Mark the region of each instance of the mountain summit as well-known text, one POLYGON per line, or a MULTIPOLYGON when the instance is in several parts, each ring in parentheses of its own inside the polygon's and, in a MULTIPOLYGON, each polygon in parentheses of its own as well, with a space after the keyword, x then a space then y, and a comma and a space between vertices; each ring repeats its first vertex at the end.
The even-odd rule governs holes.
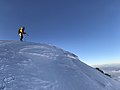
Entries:
POLYGON ((67 51, 65 51, 55 46, 45 44, 31 43, 27 42, 7 41, 0 41, 0 90, 120 90, 120 83, 106 76, 95 69, 85 64, 79 60, 77 56, 67 51))

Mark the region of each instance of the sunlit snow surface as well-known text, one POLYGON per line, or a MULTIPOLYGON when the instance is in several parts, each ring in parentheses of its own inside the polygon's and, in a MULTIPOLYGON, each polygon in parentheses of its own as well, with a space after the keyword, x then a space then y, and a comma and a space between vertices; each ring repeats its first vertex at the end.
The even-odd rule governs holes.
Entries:
POLYGON ((61 49, 51 45, 24 42, 10 41, 0 41, 0 90, 120 90, 120 83, 104 75, 98 71, 83 63, 79 60, 77 56, 67 51, 65 51, 61 49))

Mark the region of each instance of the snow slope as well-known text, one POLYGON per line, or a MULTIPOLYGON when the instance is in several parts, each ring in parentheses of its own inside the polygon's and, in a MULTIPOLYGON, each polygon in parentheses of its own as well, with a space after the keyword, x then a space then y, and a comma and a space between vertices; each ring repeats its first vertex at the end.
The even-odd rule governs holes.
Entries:
POLYGON ((120 83, 104 75, 95 69, 85 64, 79 60, 77 56, 69 52, 63 50, 54 46, 45 44, 30 43, 26 42, 8 41, 0 41, 0 90, 120 90, 120 83))

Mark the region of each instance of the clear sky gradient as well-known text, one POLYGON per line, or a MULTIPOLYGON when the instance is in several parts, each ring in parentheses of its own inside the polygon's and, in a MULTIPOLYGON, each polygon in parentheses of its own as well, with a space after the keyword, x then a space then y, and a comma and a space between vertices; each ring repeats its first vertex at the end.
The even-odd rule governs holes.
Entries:
POLYGON ((55 45, 68 51, 70 51, 74 53, 79 56, 80 60, 90 65, 95 64, 117 63, 120 63, 120 0, 0 0, 0 39, 3 40, 17 40, 19 41, 18 31, 19 27, 24 26, 25 26, 26 30, 26 31, 29 35, 30 36, 25 36, 25 41, 35 42, 42 43, 47 43, 55 45))

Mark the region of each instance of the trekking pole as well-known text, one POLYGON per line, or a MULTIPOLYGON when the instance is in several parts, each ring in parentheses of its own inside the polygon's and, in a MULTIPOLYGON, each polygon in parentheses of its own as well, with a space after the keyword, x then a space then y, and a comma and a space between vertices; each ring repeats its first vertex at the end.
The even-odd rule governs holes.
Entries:
POLYGON ((28 36, 29 36, 27 33, 25 34, 28 36))
POLYGON ((25 42, 26 40, 27 42, 29 37, 27 36, 30 36, 26 33, 27 40, 26 39, 25 37, 25 42))

